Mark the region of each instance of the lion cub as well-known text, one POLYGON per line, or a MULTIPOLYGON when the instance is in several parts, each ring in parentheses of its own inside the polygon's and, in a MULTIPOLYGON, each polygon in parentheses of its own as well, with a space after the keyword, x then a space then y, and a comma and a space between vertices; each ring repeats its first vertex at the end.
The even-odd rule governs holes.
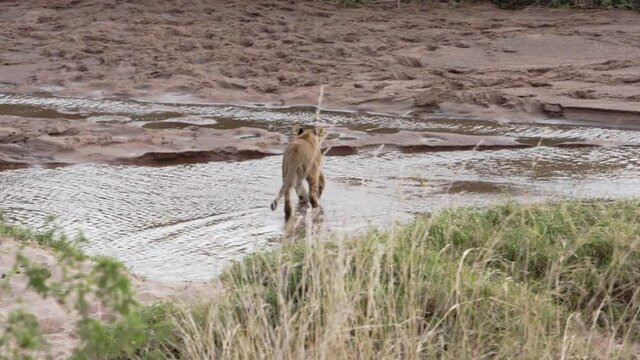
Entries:
POLYGON ((293 186, 301 202, 310 201, 312 208, 318 207, 318 201, 324 189, 325 184, 325 180, 322 169, 322 161, 321 144, 324 139, 325 133, 324 129, 319 127, 312 128, 294 128, 294 132, 298 135, 287 147, 284 154, 282 168, 283 184, 276 199, 271 204, 271 209, 275 210, 281 197, 284 196, 285 200, 285 222, 291 217, 292 210, 290 198, 290 191, 293 186), (303 184, 304 179, 308 182, 309 194, 307 194, 303 184))

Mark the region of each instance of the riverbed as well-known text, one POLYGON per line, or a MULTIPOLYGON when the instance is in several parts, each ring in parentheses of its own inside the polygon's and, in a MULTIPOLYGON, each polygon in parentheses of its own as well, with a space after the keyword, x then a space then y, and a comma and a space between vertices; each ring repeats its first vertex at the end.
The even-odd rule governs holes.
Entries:
MULTIPOLYGON (((324 165, 328 182, 318 210, 298 209, 297 222, 311 221, 316 231, 344 234, 361 232, 372 226, 381 227, 408 221, 416 215, 454 206, 483 206, 511 199, 538 201, 578 196, 588 198, 619 198, 640 196, 640 132, 635 130, 595 127, 556 119, 534 124, 459 118, 400 116, 356 113, 320 112, 320 119, 332 137, 332 128, 347 129, 365 134, 396 133, 401 131, 426 132, 443 135, 503 136, 528 146, 479 151, 450 149, 406 151, 379 148, 348 155, 326 157, 324 165), (567 146, 572 144, 593 144, 588 146, 567 146)), ((280 155, 273 154, 257 159, 180 163, 163 166, 139 166, 105 163, 85 163, 68 166, 34 166, 0 172, 1 208, 5 220, 41 230, 53 225, 47 219, 55 215, 54 223, 71 236, 81 231, 89 241, 81 245, 90 254, 109 255, 121 260, 136 273, 158 280, 206 280, 215 277, 231 261, 260 250, 276 247, 288 240, 281 207, 274 213, 268 207, 280 186, 280 155)), ((15 117, 42 117, 47 110, 52 117, 66 116, 81 121, 118 121, 149 129, 196 127, 233 129, 247 126, 287 134, 294 123, 313 124, 317 114, 310 108, 273 109, 201 104, 147 103, 113 100, 95 100, 9 95, 0 98, 0 109, 15 117)))

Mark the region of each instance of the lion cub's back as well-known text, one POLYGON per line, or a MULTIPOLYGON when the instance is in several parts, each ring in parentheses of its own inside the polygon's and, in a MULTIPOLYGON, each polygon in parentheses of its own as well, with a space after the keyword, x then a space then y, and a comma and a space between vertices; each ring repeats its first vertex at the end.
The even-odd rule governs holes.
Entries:
POLYGON ((310 142, 303 139, 296 139, 286 147, 284 156, 283 167, 293 168, 303 170, 308 169, 317 159, 318 150, 310 142))

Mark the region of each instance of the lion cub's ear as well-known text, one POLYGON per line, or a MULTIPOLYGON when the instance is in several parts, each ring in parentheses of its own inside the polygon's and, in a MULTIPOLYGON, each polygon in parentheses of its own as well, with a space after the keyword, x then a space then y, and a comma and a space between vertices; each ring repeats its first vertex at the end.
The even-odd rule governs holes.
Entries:
POLYGON ((319 137, 321 138, 325 136, 326 133, 324 128, 320 127, 315 127, 314 130, 314 134, 319 137))
POLYGON ((304 130, 303 128, 298 125, 294 125, 292 129, 292 133, 294 136, 298 136, 302 134, 304 130))

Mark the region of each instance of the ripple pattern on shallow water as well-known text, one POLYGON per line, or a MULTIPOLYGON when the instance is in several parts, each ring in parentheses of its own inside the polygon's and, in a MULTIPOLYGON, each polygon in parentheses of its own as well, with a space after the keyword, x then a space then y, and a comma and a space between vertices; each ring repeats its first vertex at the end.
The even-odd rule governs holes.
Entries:
MULTIPOLYGON (((42 229, 48 214, 56 214, 60 225, 70 234, 81 228, 89 240, 85 247, 89 253, 110 255, 122 260, 136 272, 158 279, 208 279, 218 274, 229 261, 261 249, 277 245, 283 231, 282 207, 275 213, 267 208, 280 186, 280 157, 271 157, 259 160, 160 167, 81 165, 55 169, 33 168, 0 172, 1 208, 7 220, 42 229)), ((473 152, 469 151, 417 154, 386 153, 380 156, 326 157, 327 189, 321 200, 325 228, 337 231, 356 231, 370 225, 387 225, 395 220, 408 220, 411 215, 453 205, 482 205, 504 199, 506 194, 486 189, 504 189, 507 195, 532 200, 570 196, 617 197, 640 196, 640 150, 631 148, 564 149, 541 147, 528 149, 473 152)))

